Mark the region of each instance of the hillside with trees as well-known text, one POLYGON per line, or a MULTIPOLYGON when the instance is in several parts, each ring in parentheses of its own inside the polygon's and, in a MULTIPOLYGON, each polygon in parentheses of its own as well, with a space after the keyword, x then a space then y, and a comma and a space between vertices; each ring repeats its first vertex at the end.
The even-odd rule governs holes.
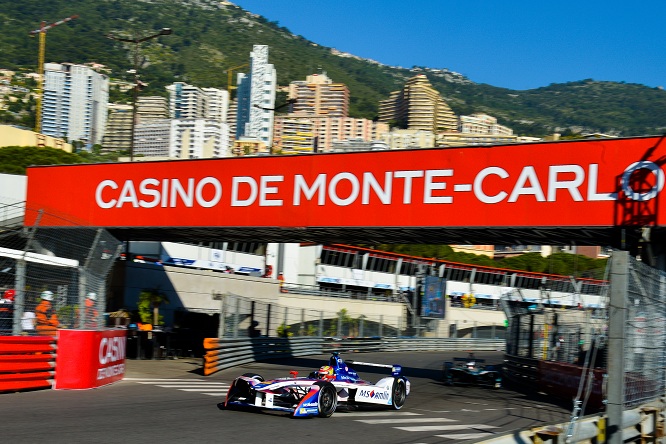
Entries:
MULTIPOLYGON (((20 1, 0 0, 0 69, 36 72, 38 56, 38 39, 29 37, 29 32, 38 29, 42 20, 51 23, 76 14, 78 18, 49 30, 46 35, 46 62, 95 63, 106 65, 113 79, 130 80, 134 46, 109 39, 107 35, 134 38, 151 34, 164 27, 173 28, 173 34, 141 44, 141 55, 145 60, 140 75, 148 85, 142 95, 165 95, 164 87, 175 81, 183 81, 201 87, 227 88, 228 70, 248 63, 253 44, 264 44, 270 47, 269 61, 276 66, 279 84, 283 86, 321 70, 336 82, 347 83, 351 94, 350 114, 354 117, 377 118, 379 101, 387 98, 390 92, 402 88, 406 80, 417 73, 425 73, 456 114, 488 113, 520 135, 542 136, 557 132, 563 133, 598 132, 622 136, 655 135, 663 132, 666 120, 666 92, 659 88, 650 88, 642 85, 600 81, 588 79, 529 90, 519 91, 475 83, 455 72, 455 60, 448 61, 450 68, 420 67, 403 68, 387 66, 339 52, 293 34, 286 28, 227 2, 207 0, 81 0, 74 2, 66 0, 24 0, 20 1)), ((118 91, 112 91, 112 98, 130 100, 118 91)))

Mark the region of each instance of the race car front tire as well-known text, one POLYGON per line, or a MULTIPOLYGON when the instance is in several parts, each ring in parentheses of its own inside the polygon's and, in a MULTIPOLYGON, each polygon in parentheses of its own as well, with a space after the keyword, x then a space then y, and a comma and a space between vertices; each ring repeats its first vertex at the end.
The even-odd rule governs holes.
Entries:
POLYGON ((399 378, 395 378, 392 389, 392 406, 394 410, 399 410, 404 406, 406 399, 406 386, 404 380, 399 378))
POLYGON ((337 407, 337 391, 332 383, 325 381, 319 381, 314 384, 319 386, 318 405, 318 416, 324 418, 330 417, 335 411, 337 407))

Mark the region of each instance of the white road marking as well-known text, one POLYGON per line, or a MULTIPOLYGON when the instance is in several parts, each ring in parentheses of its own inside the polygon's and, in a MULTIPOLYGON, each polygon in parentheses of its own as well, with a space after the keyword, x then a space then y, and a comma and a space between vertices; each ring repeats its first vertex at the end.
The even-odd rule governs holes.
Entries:
POLYGON ((401 423, 426 423, 449 422, 457 422, 457 420, 445 418, 391 418, 389 419, 379 419, 359 420, 355 420, 356 422, 360 422, 368 424, 392 424, 400 422, 401 423))
POLYGON ((123 381, 128 381, 144 383, 170 381, 182 381, 195 382, 199 381, 204 382, 209 382, 203 379, 165 379, 143 378, 123 378, 123 381), (144 382, 141 381, 146 381, 144 382))
POLYGON ((433 435, 441 438, 449 439, 466 440, 484 438, 493 435, 492 433, 469 433, 465 434, 455 434, 433 435))
POLYGON ((336 414, 331 417, 334 418, 346 417, 359 416, 367 417, 378 416, 389 416, 393 418, 397 416, 415 416, 422 415, 421 413, 407 412, 401 412, 386 410, 388 411, 379 411, 361 412, 357 411, 353 412, 347 412, 342 408, 336 411, 336 414))
POLYGON ((179 389, 180 391, 193 392, 214 392, 225 393, 225 395, 228 391, 228 387, 226 388, 222 387, 218 390, 217 390, 213 387, 203 387, 201 388, 183 388, 179 389))
POLYGON ((421 432, 436 431, 447 431, 458 430, 481 429, 489 429, 498 428, 495 426, 480 424, 457 424, 455 425, 441 425, 419 426, 393 427, 400 430, 409 431, 421 432))

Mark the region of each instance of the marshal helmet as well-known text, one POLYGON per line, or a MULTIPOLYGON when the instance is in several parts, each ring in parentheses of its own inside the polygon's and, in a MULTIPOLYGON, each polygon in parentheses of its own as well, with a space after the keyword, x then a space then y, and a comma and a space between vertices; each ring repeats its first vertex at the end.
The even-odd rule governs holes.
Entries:
POLYGON ((54 294, 52 291, 46 290, 41 293, 41 299, 49 301, 52 301, 53 299, 54 294))

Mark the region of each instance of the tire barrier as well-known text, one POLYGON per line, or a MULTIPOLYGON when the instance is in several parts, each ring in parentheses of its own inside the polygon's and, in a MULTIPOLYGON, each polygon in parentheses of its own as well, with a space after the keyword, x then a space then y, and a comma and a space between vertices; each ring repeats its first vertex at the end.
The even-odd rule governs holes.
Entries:
POLYGON ((323 353, 321 338, 268 338, 234 339, 229 340, 213 338, 205 338, 204 343, 204 375, 208 376, 221 370, 248 363, 270 359, 311 355, 323 353))
POLYGON ((209 375, 225 369, 257 361, 278 358, 325 354, 333 351, 372 352, 426 351, 500 351, 504 349, 504 340, 471 339, 409 338, 351 338, 347 339, 310 337, 288 338, 277 338, 263 337, 248 339, 226 339, 208 338, 204 339, 204 375, 209 375))
POLYGON ((56 339, 52 337, 9 336, 0 336, 0 393, 52 388, 55 372, 56 346, 56 339))

